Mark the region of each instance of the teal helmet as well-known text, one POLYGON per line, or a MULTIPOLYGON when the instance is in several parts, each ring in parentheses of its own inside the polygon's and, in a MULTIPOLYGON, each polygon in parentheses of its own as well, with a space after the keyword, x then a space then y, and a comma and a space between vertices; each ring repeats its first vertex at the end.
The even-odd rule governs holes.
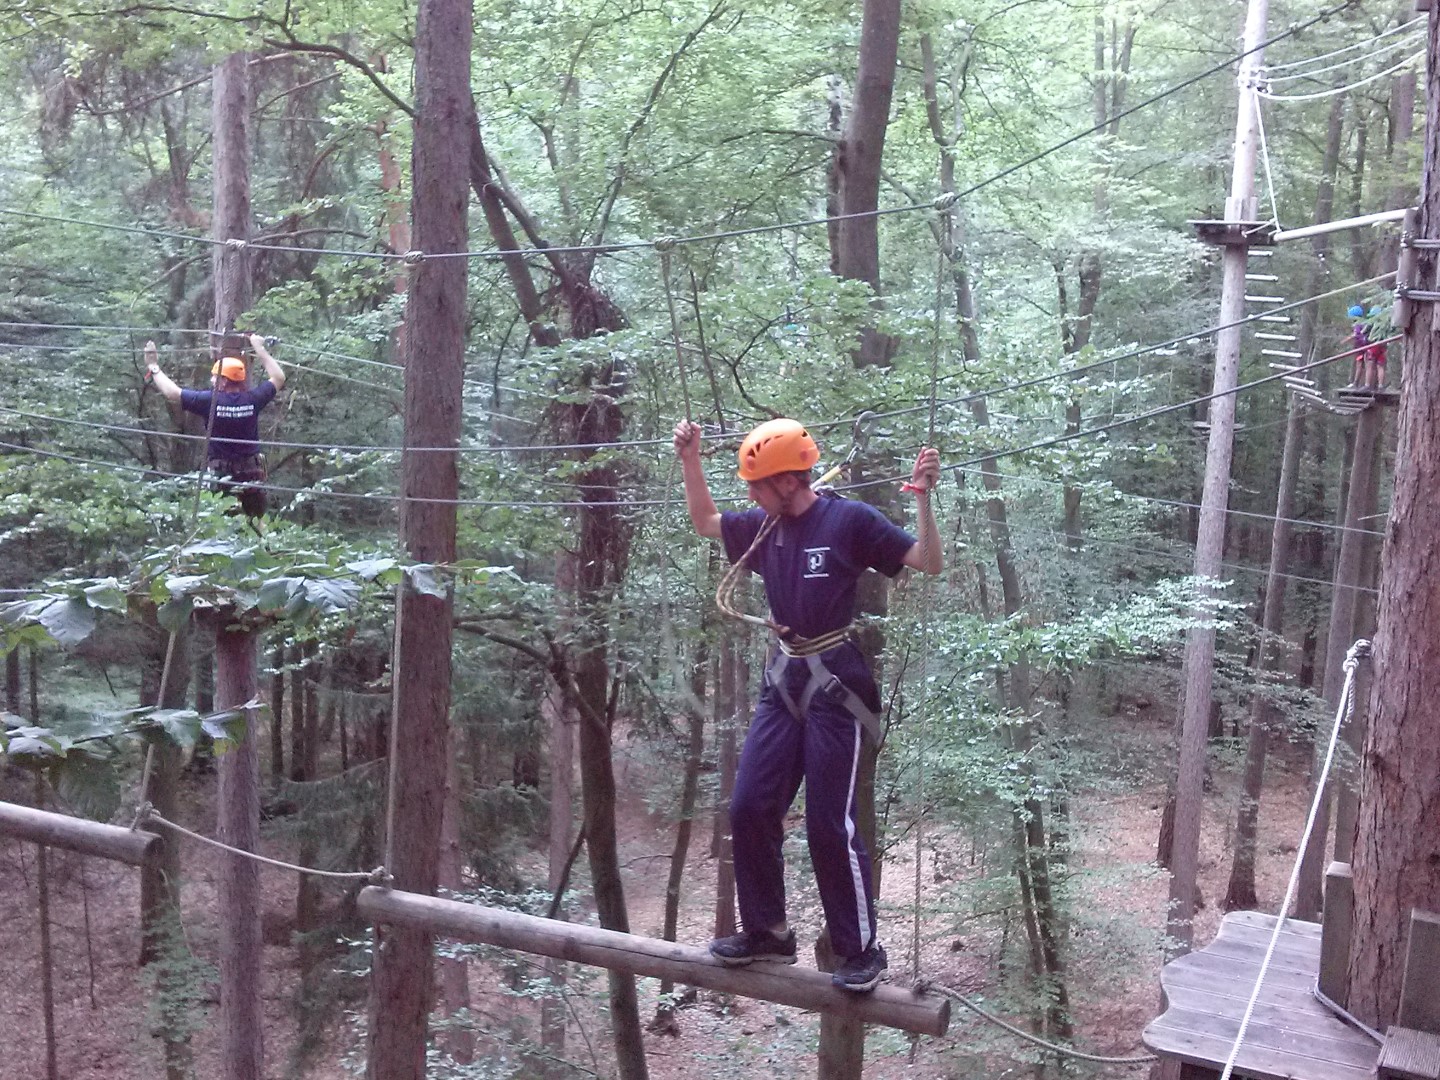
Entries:
POLYGON ((1364 308, 1360 305, 1356 304, 1351 306, 1348 310, 1349 317, 1356 318, 1364 317, 1365 313, 1364 308))

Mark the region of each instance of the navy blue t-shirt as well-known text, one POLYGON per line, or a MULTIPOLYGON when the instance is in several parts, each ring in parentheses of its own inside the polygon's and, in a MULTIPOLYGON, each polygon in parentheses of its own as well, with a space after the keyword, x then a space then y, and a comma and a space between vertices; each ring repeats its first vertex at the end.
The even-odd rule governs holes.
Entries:
MULTIPOLYGON (((762 577, 773 619, 804 638, 814 638, 848 625, 853 620, 858 579, 869 568, 893 577, 903 568, 903 559, 917 541, 869 504, 822 495, 803 515, 782 518, 747 564, 762 577)), ((763 509, 721 513, 721 529, 727 557, 732 563, 742 557, 767 519, 763 509)))
MULTIPOLYGON (((252 389, 213 392, 215 399, 215 413, 209 448, 210 458, 233 459, 248 458, 259 453, 258 415, 261 409, 273 400, 277 392, 275 384, 267 380, 252 389)), ((181 402, 183 409, 208 421, 210 415, 212 390, 182 389, 181 402)))

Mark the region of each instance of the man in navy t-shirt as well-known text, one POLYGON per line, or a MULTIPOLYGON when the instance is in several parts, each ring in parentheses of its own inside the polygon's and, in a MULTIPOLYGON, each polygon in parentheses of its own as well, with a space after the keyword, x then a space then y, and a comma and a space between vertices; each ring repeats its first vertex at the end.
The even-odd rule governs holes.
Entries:
MULTIPOLYGON (((260 454, 258 421, 260 411, 274 399, 286 382, 284 370, 268 351, 263 336, 256 334, 249 337, 251 347, 265 368, 268 379, 252 389, 248 387, 245 362, 237 356, 225 356, 212 367, 212 390, 182 389, 161 370, 158 363, 158 349, 152 340, 145 345, 146 378, 154 383, 166 400, 201 418, 208 430, 207 467, 216 476, 243 483, 259 483, 265 479, 265 469, 260 454)), ((257 516, 264 510, 263 492, 257 489, 241 489, 241 501, 248 515, 257 516)))
POLYGON ((805 782, 807 838, 832 944, 840 960, 831 980, 842 989, 867 992, 879 983, 888 960, 877 938, 871 864, 856 821, 856 788, 861 745, 867 731, 878 736, 879 690, 850 633, 859 576, 871 568, 892 577, 906 566, 932 573, 941 570, 941 552, 929 492, 939 476, 939 453, 927 447, 918 456, 909 486, 919 501, 920 541, 865 504, 816 494, 810 487, 810 469, 819 461, 819 449, 800 423, 781 419, 759 425, 741 445, 739 473, 758 509, 720 513, 712 499, 700 460, 700 429, 686 420, 675 427, 674 443, 681 461, 688 511, 699 536, 722 540, 731 563, 743 560, 762 577, 777 638, 739 764, 730 809, 737 893, 744 932, 712 942, 709 950, 724 964, 741 965, 761 960, 795 963, 797 938, 787 923, 782 850, 784 815, 805 782))

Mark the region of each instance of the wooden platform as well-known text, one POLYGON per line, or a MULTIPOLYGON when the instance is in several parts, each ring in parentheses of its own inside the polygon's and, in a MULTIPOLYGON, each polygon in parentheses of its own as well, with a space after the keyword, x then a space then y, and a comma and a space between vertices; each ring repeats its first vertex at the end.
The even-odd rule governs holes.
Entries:
MULTIPOLYGON (((1319 924, 1290 920, 1282 931, 1236 1062, 1236 1075, 1271 1080, 1373 1080, 1380 1048, 1369 1038, 1332 1015, 1312 994, 1319 968, 1321 929, 1319 924)), ((1227 1060, 1277 919, 1258 912, 1234 912, 1225 916, 1215 941, 1166 965, 1160 977, 1167 1008, 1142 1033, 1143 1044, 1158 1055, 1188 1063, 1187 1076, 1218 1075, 1227 1060)))
POLYGON ((1343 387, 1334 391, 1336 398, 1342 402, 1361 405, 1378 404, 1384 406, 1396 406, 1399 402, 1399 392, 1393 389, 1383 388, 1376 390, 1357 388, 1343 387))
POLYGON ((1273 223, 1256 220, 1192 219, 1187 222, 1195 230, 1196 238, 1205 243, 1219 246, 1234 245, 1257 246, 1272 246, 1275 229, 1273 223))

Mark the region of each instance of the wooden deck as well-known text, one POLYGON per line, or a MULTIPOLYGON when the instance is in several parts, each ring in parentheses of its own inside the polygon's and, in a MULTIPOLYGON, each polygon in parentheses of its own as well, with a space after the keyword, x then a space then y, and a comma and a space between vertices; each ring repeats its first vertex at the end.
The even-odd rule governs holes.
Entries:
MULTIPOLYGON (((1315 999, 1312 992, 1319 968, 1321 929, 1318 924, 1289 920, 1282 931, 1235 1065, 1236 1074, 1266 1080, 1373 1080, 1380 1048, 1368 1037, 1337 1018, 1315 999)), ((1158 1055, 1188 1063, 1187 1076, 1218 1075, 1227 1060, 1277 919, 1255 911, 1226 914, 1215 941, 1166 965, 1160 976, 1167 1009, 1143 1030, 1143 1043, 1158 1055)))

